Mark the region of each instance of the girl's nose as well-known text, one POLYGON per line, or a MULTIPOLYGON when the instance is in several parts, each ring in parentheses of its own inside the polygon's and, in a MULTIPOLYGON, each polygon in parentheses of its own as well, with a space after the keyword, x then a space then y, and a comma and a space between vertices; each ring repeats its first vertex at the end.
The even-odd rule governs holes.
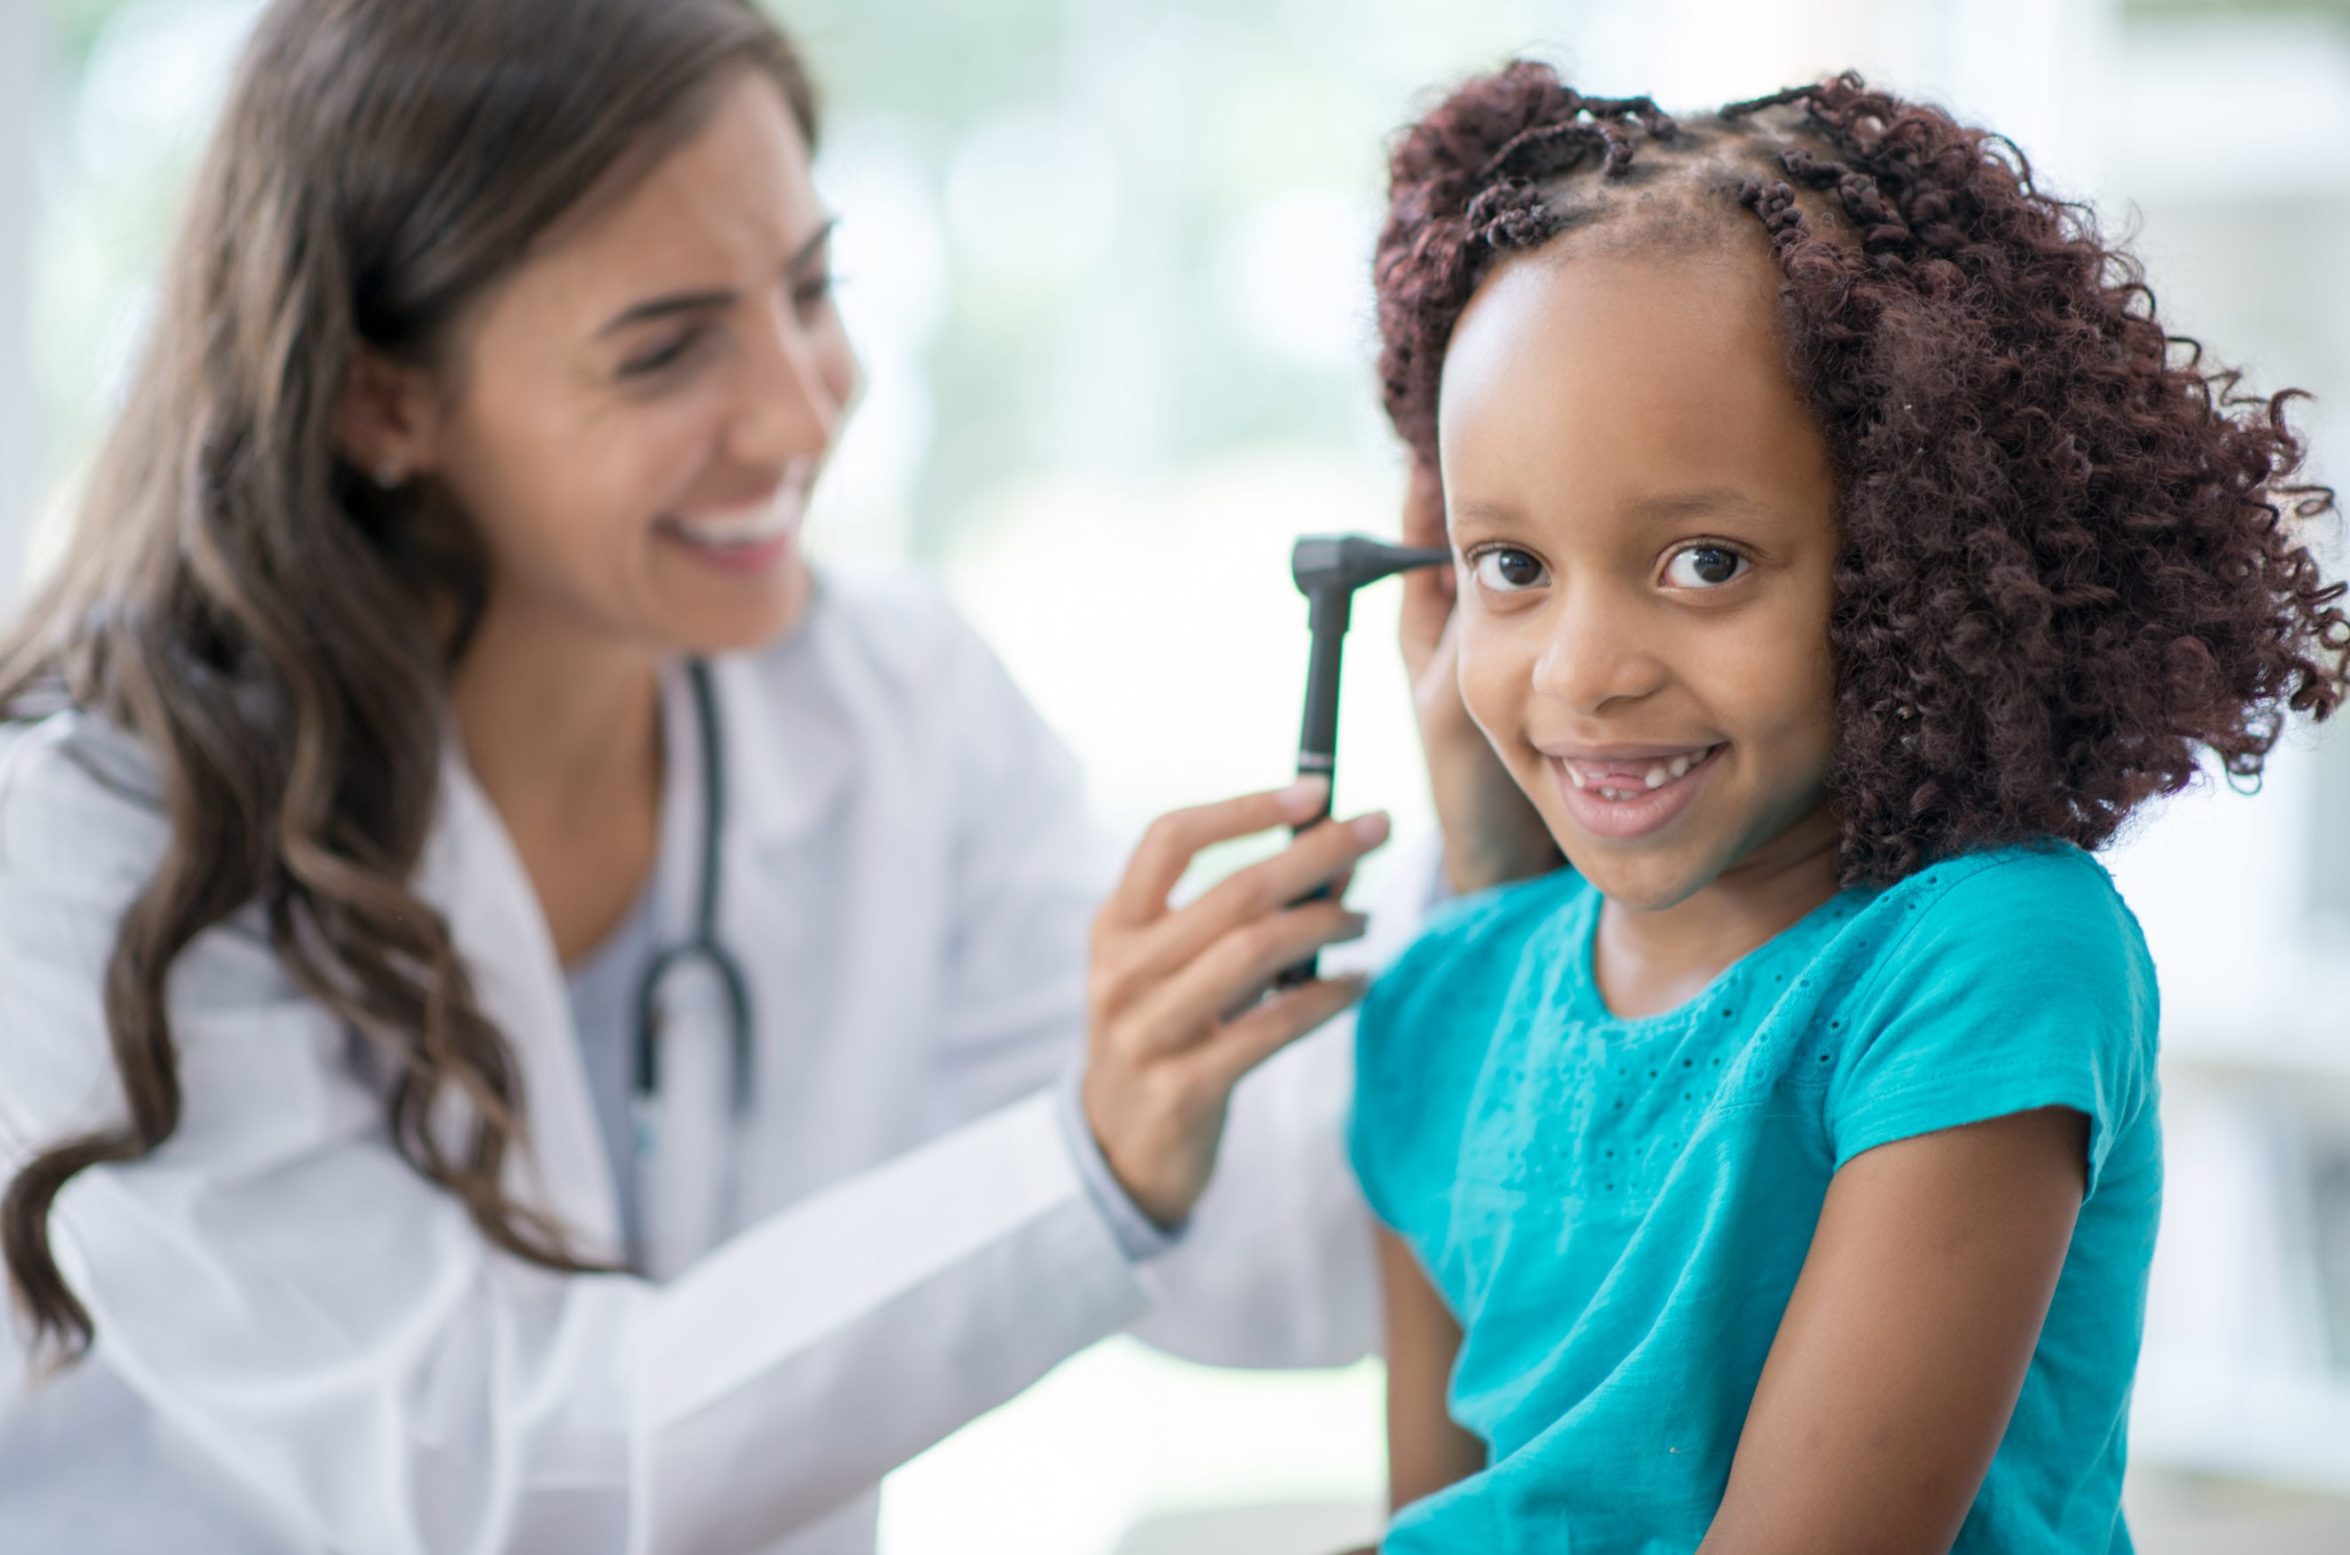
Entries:
POLYGON ((1532 687, 1536 695, 1553 700, 1579 716, 1597 715, 1616 703, 1636 701, 1658 691, 1670 677, 1666 662, 1650 640, 1639 612, 1609 601, 1600 590, 1586 588, 1561 598, 1533 670, 1532 687))

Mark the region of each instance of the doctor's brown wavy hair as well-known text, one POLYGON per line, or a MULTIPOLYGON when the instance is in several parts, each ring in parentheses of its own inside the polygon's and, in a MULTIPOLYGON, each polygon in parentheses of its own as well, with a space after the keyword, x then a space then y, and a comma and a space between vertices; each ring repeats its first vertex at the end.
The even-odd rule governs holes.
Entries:
POLYGON ((508 1043, 481 1011, 448 927, 410 884, 435 813, 448 679, 487 592, 486 566, 461 517, 427 481, 382 491, 336 452, 335 410, 362 349, 453 379, 471 311, 552 231, 622 194, 705 121, 719 87, 745 69, 771 76, 813 147, 817 105, 797 52, 751 0, 275 0, 246 49, 167 265, 159 316, 57 572, 0 647, 0 712, 18 722, 65 704, 102 715, 136 737, 152 758, 170 840, 122 921, 103 975, 104 1023, 129 1112, 121 1123, 46 1145, 17 1171, 0 1206, 0 1250, 35 1347, 78 1357, 95 1331, 52 1253, 50 1209, 65 1183, 92 1165, 137 1161, 174 1133, 184 1102, 167 989, 172 966, 196 938, 255 903, 292 979, 387 1058, 390 1139, 415 1170, 462 1201, 485 1237, 508 1252, 554 1269, 587 1270, 560 1227, 504 1194, 500 1176, 523 1139, 524 1100, 508 1043), (465 1107, 461 1140, 434 1126, 455 1101, 465 1107))
POLYGON ((2342 703, 2350 623, 2304 540, 2303 527, 2335 507, 2331 490, 2297 481, 2305 450, 2284 415, 2298 391, 2256 397, 2162 325, 2137 262, 2103 237, 2091 210, 2044 194, 2012 143, 1844 75, 1680 121, 1646 98, 1587 98, 1542 64, 1522 60, 1459 87, 1392 149, 1390 205, 1374 258, 1385 407, 1416 461, 1435 472, 1442 363, 1454 326, 1481 281, 1508 258, 1561 243, 1669 250, 1725 246, 1739 222, 1757 223, 1775 257, 1789 366, 1825 436, 1836 481, 1841 540, 1830 621, 1839 745, 1830 773, 1845 884, 1888 882, 1955 852, 2049 837, 2098 848, 2145 800, 2186 787, 2207 750, 2234 782, 2255 783, 2290 714, 2324 719, 2342 703))

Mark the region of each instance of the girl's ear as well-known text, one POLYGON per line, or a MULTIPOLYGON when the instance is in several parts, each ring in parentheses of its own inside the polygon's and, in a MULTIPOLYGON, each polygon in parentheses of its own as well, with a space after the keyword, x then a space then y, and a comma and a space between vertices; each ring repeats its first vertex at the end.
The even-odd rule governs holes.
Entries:
POLYGON ((438 398, 425 370, 401 364, 362 346, 354 354, 335 413, 334 432, 337 451, 347 461, 385 490, 395 489, 433 470, 438 454, 438 398))

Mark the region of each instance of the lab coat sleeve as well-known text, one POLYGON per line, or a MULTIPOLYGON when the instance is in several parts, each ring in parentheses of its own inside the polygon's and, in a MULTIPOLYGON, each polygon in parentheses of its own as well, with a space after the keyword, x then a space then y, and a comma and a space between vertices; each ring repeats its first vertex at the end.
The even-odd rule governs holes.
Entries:
MULTIPOLYGON (((557 1275, 494 1251, 454 1198, 418 1177, 388 1146, 382 1106, 332 1017, 294 992, 261 939, 235 922, 202 936, 174 967, 170 996, 185 1101, 179 1128, 142 1161, 83 1172, 61 1196, 51 1225, 66 1276, 93 1316, 98 1339, 80 1365, 108 1368, 172 1436, 209 1460, 294 1547, 360 1552, 603 1555, 752 1550, 870 1488, 885 1472, 1132 1318, 1144 1298, 1070 1167, 1045 1095, 1007 1106, 753 1228, 662 1288, 625 1275, 557 1275)), ((35 1146, 122 1115, 97 990, 120 916, 160 857, 163 825, 152 809, 91 781, 64 752, 18 747, 0 782, 0 1168, 11 1175, 35 1146)))
MULTIPOLYGON (((959 820, 955 923, 937 1092, 979 1109, 1076 1072, 1085 1042, 1084 981, 1090 920, 1115 875, 1116 857, 1090 823, 1077 764, 975 634, 956 619, 949 628, 949 667, 933 678, 953 699, 940 709, 940 726, 958 730, 963 746, 941 758, 955 760, 966 810, 959 820)), ((1351 1082, 1351 1032, 1340 1021, 1310 1037, 1243 1082, 1235 1097, 1214 1184, 1175 1245, 1137 1268, 1153 1301, 1134 1331, 1155 1346, 1204 1363, 1256 1367, 1340 1364, 1369 1352, 1377 1335, 1375 1276, 1364 1209, 1341 1144, 1351 1082)))

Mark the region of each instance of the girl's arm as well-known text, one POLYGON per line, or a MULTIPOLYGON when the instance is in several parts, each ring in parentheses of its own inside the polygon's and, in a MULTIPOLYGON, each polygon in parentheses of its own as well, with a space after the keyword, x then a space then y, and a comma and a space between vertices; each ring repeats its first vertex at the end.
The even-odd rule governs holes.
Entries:
POLYGON ((2022 1386, 2070 1241, 2086 1184, 2087 1118, 2068 1108, 2046 1108, 1891 1143, 1856 1156, 1832 1180, 1813 1241, 1752 1401, 1723 1501, 1699 1555, 1846 1555, 1949 1550, 1995 1454, 2022 1386))
POLYGON ((1462 1332, 1403 1242, 1383 1227, 1378 1232, 1379 1261, 1385 1309, 1387 1348, 1390 1505, 1397 1510, 1485 1468, 1484 1444, 1452 1421, 1445 1405, 1462 1332))

